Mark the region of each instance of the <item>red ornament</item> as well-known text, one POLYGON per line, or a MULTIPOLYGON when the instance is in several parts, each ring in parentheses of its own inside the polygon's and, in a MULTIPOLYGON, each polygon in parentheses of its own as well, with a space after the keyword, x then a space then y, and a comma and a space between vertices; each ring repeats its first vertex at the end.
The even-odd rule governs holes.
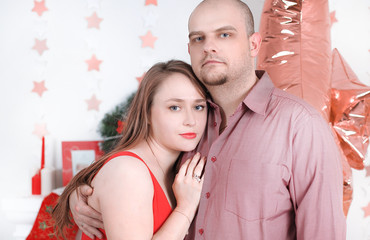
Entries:
POLYGON ((120 134, 122 133, 125 123, 124 122, 119 120, 117 123, 118 127, 116 129, 117 133, 120 134))

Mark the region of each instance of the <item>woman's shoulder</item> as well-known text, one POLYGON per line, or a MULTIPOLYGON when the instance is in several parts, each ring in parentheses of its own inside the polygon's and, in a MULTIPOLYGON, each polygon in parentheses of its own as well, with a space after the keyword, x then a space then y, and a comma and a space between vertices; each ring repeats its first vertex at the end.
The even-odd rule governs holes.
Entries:
POLYGON ((106 175, 111 178, 112 176, 116 176, 121 177, 123 173, 125 176, 129 176, 138 174, 141 176, 146 176, 150 177, 149 169, 148 168, 143 160, 136 155, 128 155, 124 154, 126 155, 115 155, 110 159, 104 165, 100 170, 99 174, 106 175))
POLYGON ((104 201, 106 203, 112 204, 116 201, 135 201, 138 196, 142 196, 146 199, 152 199, 154 192, 154 188, 152 179, 149 170, 143 161, 133 156, 122 155, 124 156, 115 156, 107 162, 100 170, 93 180, 92 184, 94 191, 91 201, 94 201, 99 204, 95 204, 96 210, 101 211, 100 204, 104 201), (109 198, 105 197, 109 195, 109 198))

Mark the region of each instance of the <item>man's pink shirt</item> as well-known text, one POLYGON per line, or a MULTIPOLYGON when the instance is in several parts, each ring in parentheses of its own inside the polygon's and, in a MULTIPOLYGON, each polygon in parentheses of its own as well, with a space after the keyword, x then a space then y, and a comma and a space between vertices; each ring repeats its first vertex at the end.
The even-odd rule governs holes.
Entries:
MULTIPOLYGON (((219 134, 221 119, 219 107, 210 101, 210 106, 206 131, 197 150, 208 157, 205 172, 205 178, 199 210, 186 239, 253 239, 279 240, 302 239, 345 239, 346 224, 342 206, 342 171, 339 151, 329 125, 316 110, 302 100, 275 87, 267 74, 261 71, 255 73, 260 78, 233 115, 229 117, 227 126, 223 132, 219 134)), ((195 152, 184 155, 184 160, 195 152)))

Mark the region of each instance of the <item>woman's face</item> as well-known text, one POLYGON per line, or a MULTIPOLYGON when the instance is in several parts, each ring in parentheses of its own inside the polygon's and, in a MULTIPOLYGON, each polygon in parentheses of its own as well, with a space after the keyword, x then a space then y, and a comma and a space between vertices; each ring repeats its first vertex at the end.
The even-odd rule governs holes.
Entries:
POLYGON ((154 96, 151 111, 151 136, 156 143, 169 150, 176 151, 190 151, 194 149, 202 136, 206 125, 207 117, 207 108, 206 101, 191 82, 185 75, 178 73, 173 73, 162 82, 154 96))

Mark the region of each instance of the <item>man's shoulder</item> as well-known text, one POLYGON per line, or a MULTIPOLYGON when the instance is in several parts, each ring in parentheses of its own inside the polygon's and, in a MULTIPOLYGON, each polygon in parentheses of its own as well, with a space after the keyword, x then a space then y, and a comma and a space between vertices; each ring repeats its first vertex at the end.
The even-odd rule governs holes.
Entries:
POLYGON ((285 111, 298 113, 314 117, 318 116, 321 117, 321 114, 310 104, 297 96, 285 91, 275 87, 272 93, 272 98, 270 103, 272 108, 279 107, 280 112, 285 110, 285 111))

